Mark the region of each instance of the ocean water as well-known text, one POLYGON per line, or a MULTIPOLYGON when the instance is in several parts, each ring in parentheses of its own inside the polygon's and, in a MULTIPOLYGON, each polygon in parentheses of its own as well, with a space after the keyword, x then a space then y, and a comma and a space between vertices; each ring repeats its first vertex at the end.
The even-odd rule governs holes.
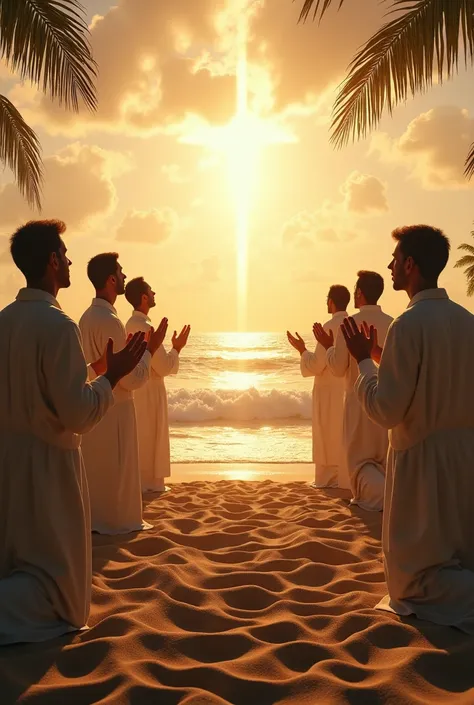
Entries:
MULTIPOLYGON (((187 463, 209 462, 230 463, 310 463, 312 451, 311 438, 311 402, 312 380, 302 378, 299 368, 299 355, 289 344, 284 334, 262 333, 220 333, 192 334, 187 347, 182 351, 179 374, 166 379, 169 404, 171 455, 172 462, 187 463)), ((313 346, 312 336, 306 335, 307 346, 313 346)))

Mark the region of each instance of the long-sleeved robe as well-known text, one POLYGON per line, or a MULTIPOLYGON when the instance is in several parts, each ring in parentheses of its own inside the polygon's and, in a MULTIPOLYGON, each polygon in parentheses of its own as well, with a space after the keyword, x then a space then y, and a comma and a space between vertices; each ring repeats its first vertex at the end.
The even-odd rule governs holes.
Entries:
POLYGON ((108 380, 102 376, 88 384, 86 366, 78 327, 62 310, 54 297, 43 291, 28 288, 20 290, 16 300, 0 313, 0 645, 22 642, 39 642, 85 626, 89 615, 92 571, 89 498, 85 470, 80 448, 81 434, 91 430, 113 404, 113 394, 108 380))
MULTIPOLYGON (((164 381, 165 376, 178 373, 179 367, 179 353, 173 348, 167 353, 162 344, 152 358, 149 382, 134 393, 134 398, 137 420, 139 451, 139 459, 142 487, 142 491, 153 491, 162 489, 163 479, 171 475, 170 462, 170 449, 167 394, 164 381)), ((148 332, 152 326, 149 317, 139 311, 135 311, 125 326, 127 333, 133 333, 141 331, 148 332)))
MULTIPOLYGON (((343 443, 345 449, 348 474, 353 495, 352 502, 369 511, 381 511, 383 507, 386 459, 388 447, 388 432, 370 420, 360 407, 354 388, 358 375, 358 366, 348 352, 343 335, 339 330, 334 346, 327 351, 327 359, 328 365, 334 375, 345 378, 346 389, 344 406, 343 443)), ((382 311, 380 305, 365 305, 353 318, 359 326, 364 321, 377 328, 379 344, 383 346, 388 329, 393 319, 382 311)))
MULTIPOLYGON (((318 342, 314 352, 305 351, 301 356, 300 363, 302 377, 309 377, 314 376, 312 419, 313 462, 315 463, 315 487, 340 487, 348 489, 350 485, 346 465, 342 434, 343 424, 344 397, 345 389, 344 380, 333 375, 327 364, 326 350, 318 342)), ((338 312, 332 315, 332 319, 323 325, 326 332, 332 331, 335 339, 342 321, 347 317, 347 312, 338 312)))
MULTIPOLYGON (((82 446, 90 493, 92 530, 102 534, 114 535, 152 528, 142 517, 142 499, 138 455, 138 444, 133 392, 148 382, 151 356, 147 350, 136 368, 119 382, 114 389, 115 406, 94 430, 84 436, 82 446)), ((126 331, 113 306, 105 300, 96 298, 82 316, 79 324, 82 333, 85 356, 88 363, 98 359, 105 349, 108 339, 113 338, 115 351, 122 349, 126 342, 126 331)))
POLYGON ((376 423, 390 432, 383 525, 383 546, 386 578, 389 594, 378 606, 401 615, 412 614, 438 624, 455 626, 474 635, 474 487, 473 478, 474 456, 474 375, 472 371, 474 344, 474 318, 470 312, 449 300, 445 289, 430 289, 413 296, 407 310, 395 320, 388 333, 379 369, 369 359, 359 363, 360 375, 356 385, 356 393, 366 414, 376 423))

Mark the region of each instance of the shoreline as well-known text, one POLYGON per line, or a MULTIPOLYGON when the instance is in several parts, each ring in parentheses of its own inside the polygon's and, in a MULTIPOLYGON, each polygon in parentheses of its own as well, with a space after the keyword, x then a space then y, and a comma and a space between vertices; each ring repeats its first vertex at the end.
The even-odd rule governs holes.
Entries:
POLYGON ((174 484, 204 481, 209 482, 242 480, 243 481, 255 481, 259 482, 270 481, 285 483, 292 482, 305 482, 310 483, 314 481, 314 463, 264 463, 250 462, 240 463, 232 462, 226 463, 191 462, 187 463, 171 463, 171 476, 165 480, 170 486, 174 484))

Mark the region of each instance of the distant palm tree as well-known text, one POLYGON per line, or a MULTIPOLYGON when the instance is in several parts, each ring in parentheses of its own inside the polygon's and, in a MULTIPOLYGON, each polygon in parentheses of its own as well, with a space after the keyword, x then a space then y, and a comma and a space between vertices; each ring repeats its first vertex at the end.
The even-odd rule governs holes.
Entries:
MULTIPOLYGON (((393 17, 375 33, 353 59, 348 70, 348 75, 341 86, 334 105, 331 140, 338 146, 342 146, 352 139, 363 137, 378 124, 385 109, 391 113, 393 108, 408 97, 424 91, 432 85, 434 76, 441 82, 452 77, 458 70, 459 54, 463 55, 465 65, 472 65, 474 58, 474 0, 391 0, 391 5, 387 13, 393 17)), ((299 20, 306 20, 312 10, 314 18, 322 19, 329 7, 335 2, 340 8, 347 0, 305 0, 299 20)), ((474 175, 474 143, 465 162, 465 173, 469 178, 474 175)), ((360 6, 365 6, 367 0, 359 0, 360 6)))
MULTIPOLYGON (((458 268, 465 268, 465 274, 467 281, 467 296, 474 296, 474 246, 467 243, 462 243, 457 249, 470 253, 463 256, 456 262, 455 267, 458 268)), ((471 235, 474 239, 474 229, 471 233, 471 235)))
MULTIPOLYGON (((96 109, 96 96, 94 84, 96 65, 92 57, 83 6, 76 0, 0 0, 0 56, 9 68, 23 80, 28 80, 68 109, 78 110, 80 97, 89 110, 96 109)), ((6 96, 0 95, 0 160, 12 170, 20 190, 31 206, 41 207, 41 190, 43 174, 40 145, 37 135, 26 123, 19 112, 6 96)))

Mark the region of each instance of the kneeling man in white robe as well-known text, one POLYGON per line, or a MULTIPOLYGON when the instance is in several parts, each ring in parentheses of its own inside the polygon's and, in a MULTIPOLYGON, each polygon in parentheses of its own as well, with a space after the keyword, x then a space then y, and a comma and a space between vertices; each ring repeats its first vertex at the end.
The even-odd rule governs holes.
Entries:
MULTIPOLYGON (((168 353, 162 344, 152 358, 149 382, 134 392, 134 399, 137 422, 139 458, 142 492, 163 492, 167 490, 164 479, 171 476, 168 407, 167 395, 164 378, 169 375, 176 375, 179 369, 179 354, 186 345, 191 327, 186 325, 178 336, 175 330, 172 339, 172 348, 168 353)), ((155 293, 142 277, 131 280, 125 287, 125 297, 134 309, 131 317, 126 324, 126 331, 130 334, 142 331, 148 335, 152 327, 148 314, 151 308, 155 307, 155 293)))
POLYGON ((406 291, 410 300, 407 310, 394 321, 387 336, 378 369, 370 359, 371 344, 352 322, 347 321, 345 332, 349 348, 358 363, 360 374, 356 387, 357 396, 365 413, 382 428, 390 430, 382 540, 388 595, 377 607, 405 616, 411 614, 440 625, 450 625, 474 635, 474 491, 473 474, 474 452, 474 377, 472 365, 474 345, 474 318, 470 312, 450 300, 445 290, 438 287, 438 278, 448 262, 450 244, 443 232, 423 224, 396 229, 392 235, 397 243, 390 266, 394 289, 406 291))
MULTIPOLYGON (((326 333, 320 324, 315 324, 314 329, 315 337, 327 350, 327 363, 333 374, 338 377, 344 377, 346 388, 344 410, 343 437, 347 466, 353 498, 351 502, 368 511, 381 511, 383 507, 386 460, 388 445, 388 432, 368 418, 361 408, 354 390, 354 385, 358 376, 357 365, 348 352, 342 333, 338 332, 336 336, 326 333)), ((354 296, 354 305, 360 311, 353 317, 360 326, 364 321, 377 329, 379 343, 383 345, 387 331, 393 319, 382 310, 378 302, 384 290, 384 281, 379 273, 368 271, 359 271, 355 287, 354 296)))
POLYGON ((85 627, 90 609, 92 571, 89 497, 84 465, 80 448, 81 434, 91 430, 113 404, 112 390, 121 377, 129 373, 144 354, 146 343, 139 336, 116 356, 109 342, 106 356, 94 365, 97 372, 105 372, 89 384, 79 328, 62 310, 57 300, 58 290, 70 287, 69 262, 62 236, 67 227, 60 221, 33 221, 18 230, 11 239, 11 253, 15 263, 25 276, 27 286, 19 291, 16 301, 0 312, 0 523, 0 645, 43 641, 85 627))
MULTIPOLYGON (((151 332, 148 342, 148 348, 139 364, 132 373, 122 379, 114 391, 115 404, 113 409, 101 423, 83 438, 83 451, 90 493, 92 530, 99 533, 112 535, 150 529, 152 525, 144 521, 142 515, 142 497, 138 459, 138 444, 133 392, 148 382, 151 360, 165 338, 168 321, 164 318, 158 329, 151 332)), ((112 338, 117 349, 121 349, 126 343, 127 337, 124 326, 118 317, 114 304, 118 296, 124 293, 126 277, 119 262, 117 253, 103 253, 91 259, 88 265, 88 276, 96 291, 96 296, 81 318, 79 323, 83 339, 85 355, 88 361, 96 359, 108 339, 112 338)))
MULTIPOLYGON (((350 488, 346 465, 342 434, 343 426, 344 395, 345 391, 344 379, 336 377, 332 374, 327 362, 326 349, 318 342, 314 352, 308 351, 302 338, 297 332, 295 337, 287 331, 287 336, 290 343, 300 354, 300 369, 303 377, 314 377, 312 419, 312 453, 315 466, 315 478, 313 486, 317 488, 332 487, 350 488)), ((336 336, 342 322, 347 315, 347 307, 350 301, 350 292, 345 286, 333 285, 329 290, 327 301, 328 313, 332 314, 332 318, 323 325, 324 330, 336 336)))

